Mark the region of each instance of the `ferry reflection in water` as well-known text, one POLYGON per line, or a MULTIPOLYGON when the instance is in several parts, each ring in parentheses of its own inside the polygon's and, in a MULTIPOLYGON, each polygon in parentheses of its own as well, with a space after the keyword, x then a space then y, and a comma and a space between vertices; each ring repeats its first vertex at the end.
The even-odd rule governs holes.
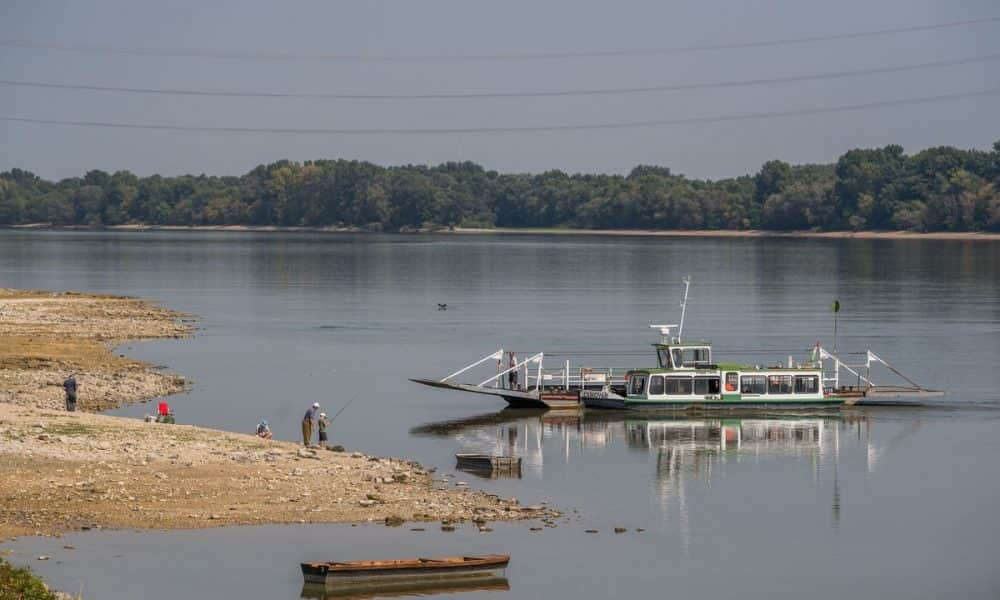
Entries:
POLYGON ((692 481, 711 482, 718 469, 729 463, 754 462, 783 456, 803 460, 808 464, 812 482, 820 481, 822 468, 832 477, 831 513, 832 523, 836 527, 840 518, 840 486, 838 469, 842 441, 863 452, 865 473, 873 473, 884 450, 919 427, 919 418, 879 448, 871 440, 872 423, 868 412, 827 412, 816 414, 764 414, 735 418, 596 412, 564 411, 507 410, 469 418, 422 425, 411 430, 412 435, 448 438, 456 442, 455 450, 522 456, 524 476, 541 479, 546 463, 585 460, 588 454, 600 454, 616 445, 630 452, 649 452, 654 469, 652 491, 658 502, 658 511, 664 519, 678 518, 683 531, 687 518, 687 485, 692 481))

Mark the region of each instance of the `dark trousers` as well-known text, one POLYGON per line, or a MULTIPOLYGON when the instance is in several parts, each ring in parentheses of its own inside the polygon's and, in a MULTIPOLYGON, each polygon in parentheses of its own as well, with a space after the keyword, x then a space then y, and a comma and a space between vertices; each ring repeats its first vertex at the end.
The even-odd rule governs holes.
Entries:
POLYGON ((70 412, 75 412, 76 408, 76 404, 77 400, 75 394, 67 394, 65 402, 66 402, 66 410, 70 412))

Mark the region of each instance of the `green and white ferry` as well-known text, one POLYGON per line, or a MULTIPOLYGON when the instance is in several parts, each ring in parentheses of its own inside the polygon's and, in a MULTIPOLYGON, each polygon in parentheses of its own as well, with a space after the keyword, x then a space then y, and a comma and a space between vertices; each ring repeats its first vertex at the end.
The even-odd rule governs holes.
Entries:
POLYGON ((837 394, 824 392, 822 364, 818 362, 776 364, 769 366, 714 363, 712 359, 712 345, 706 342, 685 342, 677 338, 670 339, 667 333, 663 342, 655 345, 658 363, 657 367, 633 369, 625 373, 623 386, 618 389, 584 390, 580 393, 581 400, 587 407, 625 409, 652 409, 812 407, 819 406, 838 406, 861 393, 848 394, 846 389, 837 394))
POLYGON ((816 343, 807 361, 797 362, 790 355, 786 361, 764 365, 751 365, 714 362, 712 343, 682 340, 683 326, 691 280, 686 277, 680 324, 651 325, 662 337, 655 345, 656 366, 637 368, 571 366, 569 359, 555 369, 543 367, 543 351, 518 360, 513 352, 497 351, 442 379, 412 379, 418 383, 439 388, 499 396, 515 407, 559 408, 585 406, 589 408, 635 410, 701 410, 821 408, 848 405, 872 396, 936 395, 940 393, 922 387, 870 350, 863 353, 867 359, 861 364, 848 364, 816 343), (907 385, 883 385, 872 382, 872 368, 876 365, 885 367, 907 385), (478 384, 457 382, 456 378, 477 369, 487 369, 495 365, 495 373, 478 384))

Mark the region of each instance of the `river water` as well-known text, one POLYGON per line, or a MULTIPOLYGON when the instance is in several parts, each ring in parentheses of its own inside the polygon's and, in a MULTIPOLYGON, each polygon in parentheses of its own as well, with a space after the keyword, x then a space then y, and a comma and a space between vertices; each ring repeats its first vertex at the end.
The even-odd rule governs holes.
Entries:
MULTIPOLYGON (((529 523, 496 524, 490 534, 463 527, 454 533, 377 525, 277 526, 174 532, 86 532, 56 540, 27 538, 5 546, 59 588, 91 598, 297 598, 304 596, 298 562, 493 552, 512 554, 507 591, 477 591, 448 597, 557 598, 659 596, 689 598, 996 597, 1000 592, 1000 515, 1000 368, 1000 242, 896 240, 690 239, 564 236, 347 235, 146 232, 128 233, 0 231, 0 286, 109 292, 145 297, 202 317, 194 338, 129 344, 123 350, 192 378, 192 392, 168 399, 181 422, 248 432, 264 417, 281 438, 296 439, 301 414, 315 400, 331 415, 357 396, 331 427, 331 439, 352 449, 418 460, 475 487, 567 510, 558 527, 531 532, 529 523), (832 300, 840 299, 837 345, 842 352, 872 350, 927 386, 948 391, 921 406, 861 408, 831 413, 699 419, 505 410, 500 399, 425 388, 407 381, 412 377, 442 377, 502 347, 526 357, 544 349, 547 365, 649 365, 654 361, 650 323, 677 322, 683 275, 693 276, 684 337, 713 341, 717 360, 769 363, 806 355, 816 340, 833 347, 832 300), (454 453, 465 450, 510 452, 523 457, 521 477, 489 478, 454 470, 454 453)), ((152 411, 147 403, 115 411, 133 417, 152 411)))

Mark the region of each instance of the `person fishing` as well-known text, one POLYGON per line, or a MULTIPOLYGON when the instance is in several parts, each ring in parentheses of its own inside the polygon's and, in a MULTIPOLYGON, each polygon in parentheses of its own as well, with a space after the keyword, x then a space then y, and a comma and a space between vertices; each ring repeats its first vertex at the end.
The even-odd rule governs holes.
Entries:
POLYGON ((76 409, 77 397, 77 382, 74 374, 70 374, 68 378, 63 382, 63 386, 65 393, 65 400, 66 410, 73 413, 76 409))
POLYGON ((327 434, 328 421, 326 413, 320 413, 317 421, 318 427, 318 433, 319 447, 324 450, 327 446, 328 439, 327 434))
POLYGON ((317 413, 319 412, 320 404, 318 403, 313 403, 311 407, 306 412, 303 418, 302 425, 303 442, 305 447, 309 447, 311 443, 311 439, 313 426, 313 420, 317 418, 317 413))
MULTIPOLYGON (((319 444, 321 448, 327 448, 328 440, 328 425, 334 421, 360 396, 361 392, 358 392, 347 401, 332 417, 328 419, 326 413, 319 413, 318 423, 319 435, 319 444)), ((314 403, 314 408, 318 409, 319 405, 314 403)))

